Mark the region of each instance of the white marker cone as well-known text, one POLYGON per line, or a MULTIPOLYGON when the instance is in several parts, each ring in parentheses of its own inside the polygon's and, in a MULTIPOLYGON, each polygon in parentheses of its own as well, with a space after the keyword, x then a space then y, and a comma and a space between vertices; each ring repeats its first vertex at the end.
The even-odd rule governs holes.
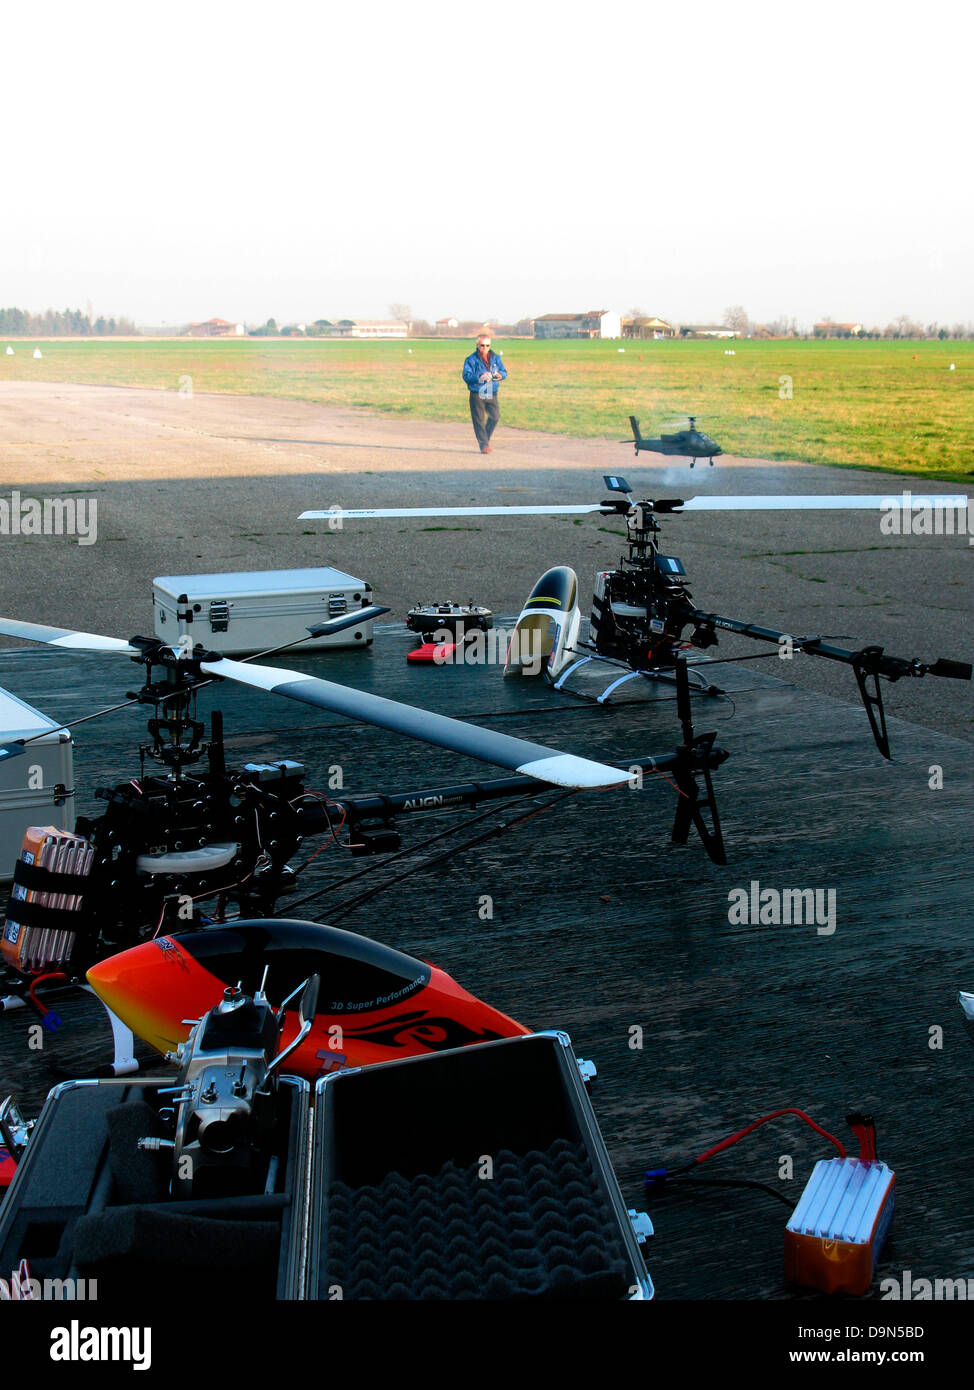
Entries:
POLYGON ((40 348, 35 348, 32 356, 36 359, 42 358, 42 354, 40 348))
POLYGON ((14 351, 11 345, 7 345, 6 350, 6 355, 14 355, 14 351))

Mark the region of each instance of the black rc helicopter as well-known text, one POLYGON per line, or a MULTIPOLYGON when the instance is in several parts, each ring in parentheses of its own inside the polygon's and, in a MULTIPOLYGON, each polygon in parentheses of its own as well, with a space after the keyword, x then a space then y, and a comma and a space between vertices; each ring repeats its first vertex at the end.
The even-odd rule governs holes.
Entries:
MULTIPOLYGON (((145 670, 144 684, 124 702, 152 708, 138 776, 95 794, 108 805, 101 816, 79 818, 70 847, 84 846, 83 861, 47 862, 20 856, 0 942, 0 1011, 26 1007, 48 1014, 36 991, 54 995, 82 980, 88 967, 139 942, 276 914, 278 899, 298 886, 292 860, 305 838, 324 834, 356 855, 389 855, 399 850, 398 818, 412 813, 444 811, 527 798, 560 788, 563 792, 642 785, 637 772, 666 774, 679 793, 671 838, 685 845, 694 826, 714 863, 726 863, 711 775, 727 756, 711 734, 694 734, 685 668, 681 672, 683 742, 672 752, 633 760, 624 770, 292 670, 228 659, 191 642, 193 611, 189 602, 177 609, 180 637, 174 646, 153 638, 122 639, 0 618, 0 633, 69 650, 111 652, 129 656, 145 670), (197 691, 223 679, 277 694, 501 767, 513 775, 491 780, 430 787, 390 794, 320 795, 305 787, 303 765, 289 759, 230 768, 225 760, 222 713, 213 710, 209 734, 197 714, 197 691), (205 771, 193 766, 206 757, 205 771)), ((329 635, 390 611, 375 606, 309 628, 309 636, 329 635)), ((21 756, 31 739, 0 745, 0 762, 21 756)), ((472 844, 519 823, 516 818, 482 834, 472 844)), ((118 705, 74 721, 78 724, 125 707, 118 705)), ((465 844, 436 857, 435 863, 470 846, 465 844)), ((339 906, 349 909, 381 888, 339 906)), ((116 1051, 126 1044, 116 1031, 116 1051)))
MULTIPOLYGON (((616 474, 603 477, 612 497, 593 504, 409 509, 342 509, 342 518, 579 514, 619 515, 626 519, 628 550, 616 569, 598 572, 592 604, 589 642, 579 641, 580 619, 577 575, 564 565, 547 571, 534 587, 518 619, 508 653, 505 675, 542 673, 556 688, 570 690, 566 682, 586 661, 601 660, 625 669, 597 699, 605 704, 623 682, 641 678, 670 680, 687 647, 703 650, 717 646, 719 629, 787 649, 844 663, 852 668, 878 750, 887 761, 891 757, 880 681, 929 675, 964 680, 972 679, 972 664, 942 659, 929 663, 891 656, 874 643, 855 650, 839 647, 816 634, 797 636, 700 609, 693 603, 683 562, 660 552, 658 516, 700 510, 815 510, 874 509, 908 504, 895 498, 872 496, 712 496, 634 501, 630 483, 616 474)), ((911 501, 942 509, 967 508, 966 495, 936 495, 911 501)), ((722 693, 695 667, 691 674, 704 694, 722 693)), ((299 519, 334 518, 336 512, 308 510, 299 519)))
POLYGON ((638 419, 630 415, 629 420, 634 438, 635 452, 637 456, 642 450, 663 455, 689 458, 692 469, 697 459, 709 458, 710 466, 714 464, 714 458, 722 455, 724 451, 709 435, 697 430, 695 417, 689 416, 687 427, 669 434, 661 433, 659 438, 646 438, 642 436, 638 419))

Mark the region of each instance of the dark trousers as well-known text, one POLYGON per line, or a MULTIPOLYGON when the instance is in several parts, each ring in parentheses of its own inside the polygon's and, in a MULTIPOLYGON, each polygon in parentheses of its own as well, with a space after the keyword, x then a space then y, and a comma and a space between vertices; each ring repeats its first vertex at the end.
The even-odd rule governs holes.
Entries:
POLYGON ((492 435, 499 421, 499 400, 497 396, 484 399, 476 392, 469 392, 471 416, 475 434, 479 445, 483 450, 489 443, 492 435))

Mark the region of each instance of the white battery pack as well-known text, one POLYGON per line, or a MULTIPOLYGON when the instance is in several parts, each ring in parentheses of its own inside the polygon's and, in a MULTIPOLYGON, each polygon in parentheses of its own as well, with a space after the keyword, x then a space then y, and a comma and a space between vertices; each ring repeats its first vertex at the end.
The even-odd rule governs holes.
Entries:
POLYGON ((828 1291, 864 1295, 872 1282, 875 1266, 893 1216, 895 1179, 891 1168, 877 1159, 844 1158, 818 1161, 785 1230, 785 1270, 788 1281, 828 1291))
POLYGON ((53 720, 0 687, 0 744, 30 738, 23 755, 5 759, 0 764, 0 881, 11 881, 27 827, 34 825, 52 825, 61 830, 73 830, 75 819, 72 743, 70 732, 57 726, 53 720))
POLYGON ((373 639, 373 623, 368 621, 323 638, 308 637, 309 627, 349 614, 374 602, 370 583, 330 567, 303 569, 157 577, 153 582, 154 631, 157 636, 174 644, 180 632, 177 612, 186 609, 193 615, 188 631, 194 643, 228 656, 259 652, 306 638, 299 650, 370 645, 373 639))

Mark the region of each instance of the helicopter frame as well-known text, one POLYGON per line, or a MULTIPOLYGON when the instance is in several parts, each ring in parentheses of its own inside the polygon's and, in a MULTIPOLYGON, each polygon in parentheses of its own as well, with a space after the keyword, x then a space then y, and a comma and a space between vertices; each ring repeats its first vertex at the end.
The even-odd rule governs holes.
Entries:
MULTIPOLYGON (((696 607, 691 598, 683 565, 675 556, 662 556, 657 539, 661 530, 658 516, 682 511, 682 498, 632 502, 631 490, 623 477, 611 476, 603 479, 610 490, 625 497, 606 500, 602 508, 625 516, 628 548, 617 569, 599 572, 592 607, 590 644, 601 659, 631 670, 610 684, 596 702, 609 704, 612 693, 630 678, 669 679, 687 644, 683 634, 689 627, 689 646, 704 650, 716 645, 718 629, 776 645, 779 649, 819 656, 851 666, 876 747, 885 759, 892 760, 880 676, 893 683, 905 676, 921 677, 927 674, 968 681, 973 677, 971 664, 942 659, 929 663, 890 656, 879 645, 869 644, 858 649, 839 647, 819 634, 799 636, 731 618, 696 607)), ((544 672, 555 688, 578 694, 564 682, 586 658, 544 672)), ((699 692, 714 695, 723 693, 697 673, 699 692)), ((544 575, 531 596, 546 588, 544 575)))
MULTIPOLYGON (((598 503, 499 506, 306 510, 299 515, 301 520, 341 517, 368 519, 446 516, 601 514, 621 516, 625 520, 628 549, 616 569, 598 572, 590 625, 591 641, 599 655, 629 667, 635 675, 654 678, 673 669, 686 645, 683 634, 690 627, 689 645, 704 650, 717 644, 717 629, 787 648, 851 665, 874 741, 884 759, 892 760, 879 677, 894 682, 906 675, 972 680, 973 665, 941 658, 931 663, 892 657, 875 643, 856 650, 838 647, 818 635, 801 637, 698 609, 691 598, 683 566, 678 558, 659 553, 659 515, 695 510, 820 510, 921 508, 954 511, 968 508, 966 494, 932 494, 928 497, 855 495, 706 496, 635 501, 629 483, 619 475, 606 475, 603 480, 613 496, 598 503)), ((508 652, 505 674, 543 675, 553 684, 575 658, 579 616, 576 573, 565 565, 547 570, 531 592, 518 619, 508 652), (539 639, 546 662, 540 669, 529 671, 523 652, 530 647, 539 639)), ((630 417, 638 453, 641 441, 636 417, 630 417)))
MULTIPOLYGON (((410 789, 403 792, 320 797, 304 790, 302 765, 288 760, 228 769, 224 753, 222 713, 213 710, 210 737, 196 714, 196 694, 224 664, 199 648, 172 649, 152 638, 133 638, 127 643, 101 638, 145 668, 145 683, 127 701, 153 708, 148 723, 151 742, 140 745, 141 775, 96 793, 108 806, 99 818, 80 817, 76 830, 94 849, 92 868, 83 879, 18 861, 15 871, 16 909, 0 963, 0 1012, 30 1007, 52 1031, 60 1021, 47 1005, 78 987, 88 966, 139 941, 187 931, 216 930, 241 918, 276 916, 278 899, 295 889, 298 878, 289 861, 305 838, 325 834, 340 844, 334 823, 347 828, 351 855, 385 855, 400 849, 399 816, 476 807, 485 802, 506 802, 558 789, 527 769, 502 778, 410 789), (81 908, 70 911, 33 900, 36 892, 71 893, 81 908), (15 954, 29 934, 33 932, 29 960, 15 954), (146 774, 146 759, 161 765, 160 774, 146 774), (194 772, 192 764, 206 757, 207 769, 194 772)), ((633 759, 626 770, 613 770, 616 785, 646 773, 668 775, 679 792, 671 839, 684 844, 695 826, 707 853, 718 864, 726 861, 710 774, 727 758, 712 734, 697 736, 688 724, 681 744, 673 752, 633 759)), ((527 768, 541 768, 533 753, 555 751, 447 719, 447 736, 462 743, 459 750, 513 767, 528 757, 527 768)), ((280 676, 290 689, 306 685, 343 711, 354 691, 291 672, 230 662, 231 669, 251 672, 258 687, 275 689, 280 676)), ((109 1011, 116 1054, 109 1075, 126 1075, 137 1069, 131 1032, 109 1011)), ((381 700, 380 713, 391 729, 418 713, 412 707, 381 700)), ((51 642, 50 630, 9 623, 20 635, 51 642)), ((24 751, 25 740, 3 750, 9 757, 24 751)), ((577 790, 573 769, 562 797, 577 790)), ((602 765, 579 761, 582 772, 602 765)))

